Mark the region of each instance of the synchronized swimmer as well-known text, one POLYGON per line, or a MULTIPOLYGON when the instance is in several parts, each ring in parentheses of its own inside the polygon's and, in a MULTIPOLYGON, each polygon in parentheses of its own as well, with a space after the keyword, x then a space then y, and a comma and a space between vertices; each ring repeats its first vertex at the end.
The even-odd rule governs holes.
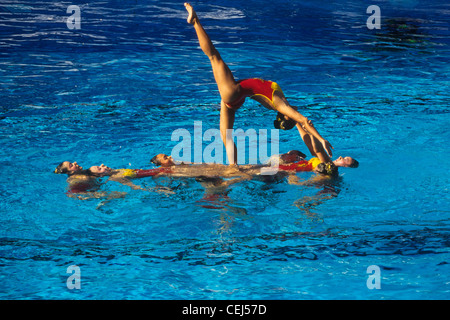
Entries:
POLYGON ((88 169, 84 169, 76 162, 65 161, 59 164, 53 172, 59 174, 67 174, 68 194, 73 195, 88 194, 98 196, 105 196, 99 190, 101 186, 99 178, 107 177, 109 181, 115 181, 136 190, 143 190, 167 193, 167 188, 143 188, 133 183, 133 179, 149 177, 193 178, 204 186, 207 190, 227 187, 238 182, 254 179, 262 180, 267 182, 274 181, 291 176, 300 171, 312 171, 330 177, 337 175, 337 167, 358 167, 358 162, 350 157, 341 157, 331 162, 324 162, 319 158, 328 157, 320 144, 315 144, 317 151, 311 159, 307 160, 302 152, 293 149, 287 153, 271 157, 278 165, 278 171, 270 175, 261 175, 261 168, 271 168, 271 163, 264 165, 241 165, 235 170, 229 170, 229 166, 218 164, 178 164, 169 156, 162 154, 155 155, 150 161, 159 168, 153 169, 113 169, 103 164, 99 166, 92 166, 88 169))
POLYGON ((148 169, 113 169, 103 164, 99 166, 92 166, 88 169, 84 169, 75 162, 65 161, 58 165, 54 171, 54 173, 61 174, 68 174, 68 180, 67 178, 69 193, 73 194, 78 193, 82 193, 92 191, 97 191, 100 185, 98 178, 107 176, 109 181, 114 181, 130 187, 135 190, 140 189, 144 190, 143 188, 132 183, 133 179, 148 177, 171 171, 170 168, 148 169))
MULTIPOLYGON (((355 159, 349 156, 345 157, 340 156, 339 158, 333 161, 324 149, 323 145, 310 133, 305 130, 302 126, 297 126, 302 139, 308 148, 312 156, 311 160, 305 160, 306 155, 299 151, 295 150, 289 151, 288 153, 277 155, 278 170, 285 171, 311 171, 332 176, 338 174, 338 168, 341 167, 357 168, 359 166, 359 162, 355 159)), ((165 154, 158 154, 151 159, 152 163, 163 168, 168 168, 176 166, 176 164, 172 157, 165 154)), ((241 170, 251 168, 261 168, 261 166, 238 166, 238 171, 241 170)), ((189 169, 190 171, 193 167, 191 165, 189 169)))
POLYGON ((338 167, 348 167, 355 168, 359 165, 358 161, 350 157, 340 157, 332 162, 331 144, 318 133, 311 121, 297 111, 298 108, 290 105, 278 84, 274 82, 255 78, 236 81, 232 73, 220 55, 202 26, 196 13, 190 3, 184 3, 189 15, 186 22, 194 26, 201 49, 210 60, 215 80, 221 97, 220 130, 229 161, 232 167, 219 164, 192 164, 176 163, 170 155, 158 154, 151 159, 152 163, 159 167, 155 169, 112 169, 104 165, 93 166, 85 170, 75 162, 65 161, 58 165, 54 172, 68 174, 69 193, 74 194, 78 193, 97 192, 101 185, 99 178, 108 176, 108 181, 115 181, 136 189, 148 190, 134 184, 131 180, 138 178, 164 176, 190 178, 194 178, 207 187, 225 187, 240 181, 252 179, 260 175, 262 168, 266 168, 270 165, 244 165, 236 166, 237 160, 237 150, 232 138, 227 136, 227 130, 233 128, 236 112, 244 103, 247 97, 255 100, 268 109, 277 111, 277 116, 273 126, 278 129, 289 130, 296 127, 303 141, 310 151, 312 158, 306 161, 306 155, 296 150, 276 156, 277 172, 273 173, 273 178, 285 177, 299 171, 313 171, 328 176, 337 176, 338 167))
POLYGON ((249 97, 255 100, 267 108, 278 112, 275 122, 275 128, 286 130, 292 129, 295 126, 304 130, 316 138, 322 145, 328 154, 332 157, 331 144, 318 133, 311 121, 297 111, 297 107, 291 106, 288 102, 279 85, 275 82, 259 79, 247 79, 236 81, 231 71, 225 62, 202 26, 194 9, 189 3, 184 3, 185 7, 189 14, 187 22, 193 25, 195 29, 201 49, 210 60, 214 77, 221 97, 220 126, 221 136, 225 146, 230 164, 237 164, 237 150, 231 137, 227 137, 227 129, 233 129, 236 111, 242 106, 246 98, 249 97))

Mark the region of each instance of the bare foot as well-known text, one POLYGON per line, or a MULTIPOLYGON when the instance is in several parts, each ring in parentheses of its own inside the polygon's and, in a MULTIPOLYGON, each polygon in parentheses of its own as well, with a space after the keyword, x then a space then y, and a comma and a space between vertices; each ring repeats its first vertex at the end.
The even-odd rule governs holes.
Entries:
POLYGON ((190 24, 195 24, 195 20, 197 19, 197 16, 195 11, 192 6, 188 3, 184 3, 184 5, 189 14, 188 19, 187 17, 187 22, 190 24))

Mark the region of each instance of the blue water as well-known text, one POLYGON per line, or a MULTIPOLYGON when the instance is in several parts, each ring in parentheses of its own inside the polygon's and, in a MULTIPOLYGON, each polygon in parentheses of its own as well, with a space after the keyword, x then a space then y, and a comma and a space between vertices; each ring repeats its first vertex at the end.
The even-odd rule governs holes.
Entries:
MULTIPOLYGON (((131 189, 109 181, 101 190, 127 192, 125 198, 80 200, 67 197, 65 177, 51 173, 59 162, 70 159, 86 167, 103 163, 115 168, 150 168, 149 159, 158 152, 170 153, 177 142, 171 141, 171 133, 179 127, 193 132, 194 121, 202 121, 202 131, 219 126, 219 97, 208 60, 199 49, 193 28, 186 23, 186 13, 181 1, 125 1, 67 2, 3 0, 0 6, 0 196, 0 299, 450 299, 449 147, 449 30, 450 6, 443 1, 372 1, 381 8, 381 29, 367 29, 367 1, 228 1, 204 1, 193 3, 208 33, 238 79, 256 77, 278 81, 291 104, 299 106, 299 112, 312 119, 319 132, 334 145, 334 155, 352 156, 360 161, 359 169, 342 169, 336 182, 303 186, 249 180, 229 187, 228 196, 205 197, 203 188, 196 181, 145 178, 135 183, 151 188, 157 184, 172 188, 175 194, 162 194, 131 189), (66 26, 68 5, 80 5, 82 28, 71 30, 66 26), (77 264, 81 272, 81 289, 67 289, 68 266, 77 264), (380 289, 369 289, 367 268, 372 265, 380 267, 380 289)), ((234 128, 271 128, 275 114, 249 100, 238 112, 234 128)), ((295 132, 280 132, 280 152, 296 149, 308 152, 295 132)), ((313 177, 309 172, 297 174, 302 181, 313 177)))

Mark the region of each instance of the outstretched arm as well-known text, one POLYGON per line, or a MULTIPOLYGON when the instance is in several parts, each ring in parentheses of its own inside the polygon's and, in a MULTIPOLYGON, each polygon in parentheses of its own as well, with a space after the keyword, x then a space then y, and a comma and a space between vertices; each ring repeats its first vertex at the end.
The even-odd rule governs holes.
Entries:
POLYGON ((310 178, 306 180, 302 180, 295 174, 291 173, 288 177, 287 182, 288 180, 288 184, 293 185, 307 186, 316 185, 322 183, 324 183, 330 180, 330 176, 324 175, 314 175, 310 177, 310 178))
POLYGON ((298 123, 297 124, 296 126, 299 132, 302 139, 307 146, 311 153, 311 155, 317 157, 321 162, 326 163, 330 162, 332 160, 331 159, 328 155, 323 146, 313 135, 308 133, 303 126, 298 123))
POLYGON ((274 92, 274 109, 279 112, 293 120, 297 122, 298 125, 301 125, 304 130, 312 136, 316 138, 318 142, 322 144, 323 148, 329 155, 331 158, 332 154, 331 148, 333 148, 330 143, 321 136, 317 131, 311 121, 301 114, 296 110, 297 108, 289 104, 283 94, 278 92, 274 92))

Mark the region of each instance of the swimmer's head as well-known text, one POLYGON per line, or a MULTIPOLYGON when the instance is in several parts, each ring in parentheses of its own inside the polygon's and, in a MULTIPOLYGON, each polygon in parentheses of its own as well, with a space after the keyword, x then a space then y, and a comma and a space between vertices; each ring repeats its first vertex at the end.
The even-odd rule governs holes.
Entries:
POLYGON ((97 176, 98 177, 111 175, 112 171, 112 169, 108 167, 103 164, 99 165, 101 166, 93 166, 88 169, 88 173, 93 176, 97 176))
POLYGON ((164 154, 158 154, 151 159, 151 162, 157 166, 167 167, 174 166, 175 164, 171 156, 168 156, 164 154))
POLYGON ((284 115, 279 112, 277 114, 276 120, 274 120, 274 126, 276 129, 289 130, 293 128, 296 124, 297 123, 293 120, 284 116, 284 115))
POLYGON ((64 161, 58 165, 54 171, 54 173, 59 174, 66 174, 70 175, 74 174, 83 170, 83 168, 76 163, 78 162, 74 162, 64 161))
POLYGON ((359 166, 359 162, 351 157, 344 157, 340 156, 339 158, 333 161, 334 165, 338 167, 345 167, 356 168, 359 166))
POLYGON ((317 172, 323 174, 332 176, 337 175, 338 171, 338 167, 332 162, 327 162, 329 163, 321 163, 315 168, 315 172, 317 172))

